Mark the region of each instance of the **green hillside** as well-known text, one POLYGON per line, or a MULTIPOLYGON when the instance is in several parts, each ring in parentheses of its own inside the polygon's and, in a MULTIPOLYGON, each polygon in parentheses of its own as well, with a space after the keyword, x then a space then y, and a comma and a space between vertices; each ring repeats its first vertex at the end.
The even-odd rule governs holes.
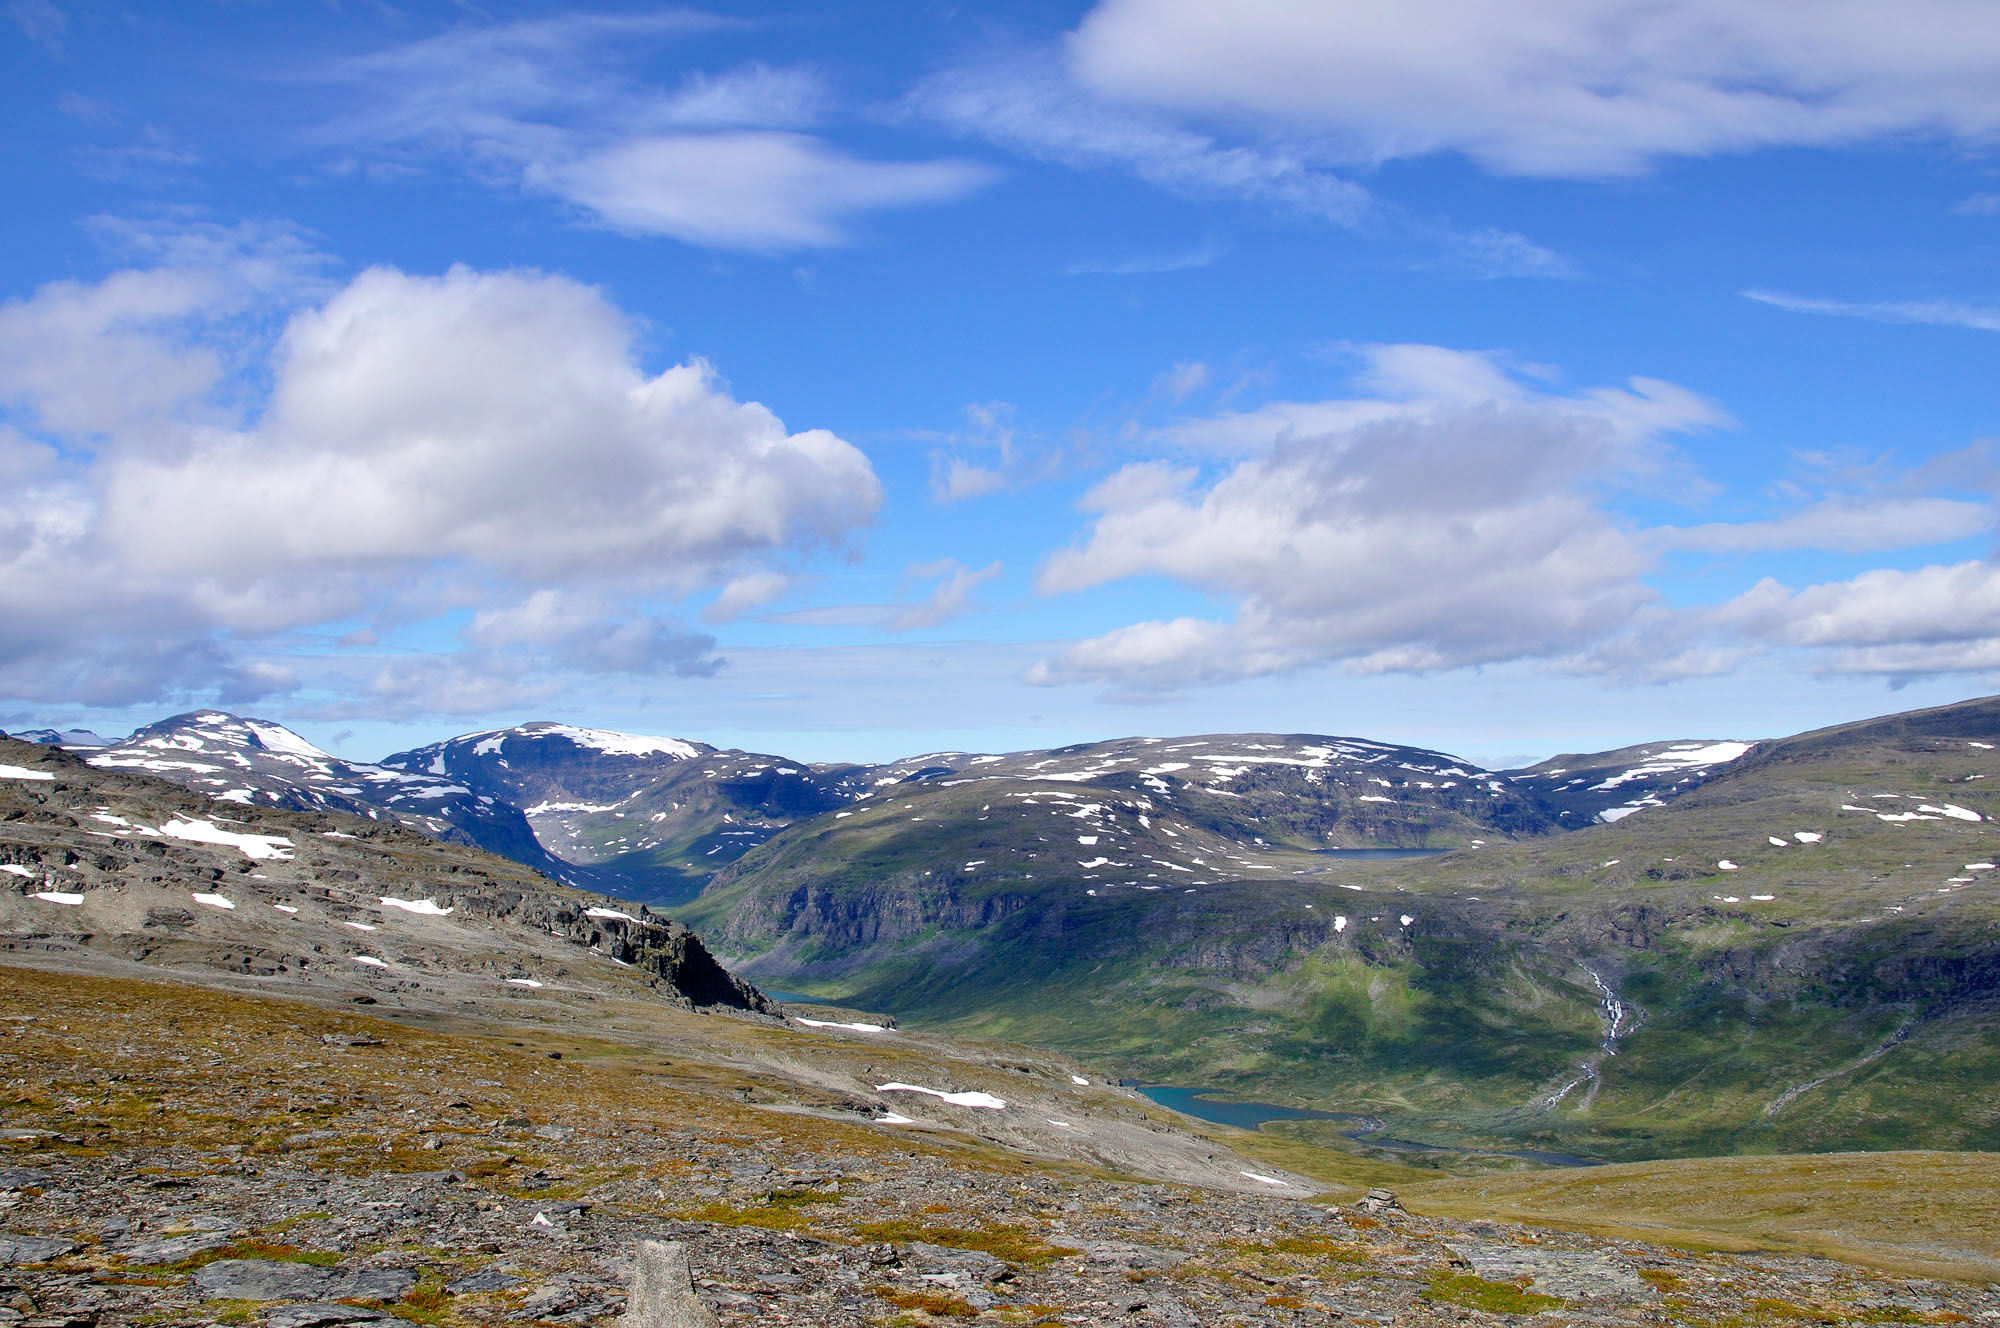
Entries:
MULTIPOLYGON (((1986 777, 2000 768, 2000 702, 1985 700, 1772 742, 1670 804, 1570 834, 1502 838, 1429 859, 1351 862, 1283 847, 1215 844, 1185 852, 1217 870, 1200 878, 1150 865, 1124 841, 1059 845, 1049 805, 1002 819, 986 784, 943 789, 788 829, 723 876, 683 912, 761 982, 810 989, 915 1019, 1062 1047, 1132 1077, 1381 1118, 1382 1136, 1451 1145, 1552 1148, 1613 1158, 1844 1148, 2000 1146, 1985 1088, 2000 1072, 2000 911, 1992 896, 1999 804, 1986 777), (1004 855, 1007 871, 984 875, 965 864, 1004 855), (1125 866, 1086 873, 1084 851, 1125 866)), ((1333 1142, 1352 1126, 1307 1121, 1282 1130, 1333 1142)), ((1111 793, 1071 784, 1070 797, 1110 804, 1111 793)))

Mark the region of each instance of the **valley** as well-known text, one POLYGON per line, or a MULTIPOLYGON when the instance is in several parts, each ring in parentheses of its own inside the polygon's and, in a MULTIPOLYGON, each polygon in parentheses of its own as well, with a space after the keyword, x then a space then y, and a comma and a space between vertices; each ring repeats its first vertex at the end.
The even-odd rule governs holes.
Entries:
MULTIPOLYGON (((1442 1322, 1495 1287, 1646 1321, 1678 1298, 1641 1274, 1694 1248, 1738 1251, 1717 1284, 1745 1287, 1822 1255, 1914 1277, 1987 1279, 2000 1256, 1939 1229, 1989 1202, 2000 1128, 1987 1088, 1999 1073, 1992 767, 2000 748, 2000 701, 1979 701, 1781 739, 1671 743, 1499 774, 1387 743, 1264 735, 1122 742, 1010 756, 937 753, 884 767, 819 766, 545 723, 454 740, 367 767, 338 762, 274 726, 206 711, 101 748, 0 742, 0 942, 9 985, 88 1024, 153 981, 184 984, 160 1009, 220 1000, 238 1021, 340 1022, 512 1058, 531 1081, 595 1067, 620 1082, 589 1101, 667 1093, 687 1146, 669 1158, 628 1142, 565 1225, 595 1252, 619 1240, 585 1211, 680 1232, 754 1283, 773 1231, 839 1266, 927 1193, 1009 1230, 1157 1248, 1165 1232, 1107 1216, 1193 1205, 1311 1252, 1108 1262, 1128 1287, 1170 1278, 1141 1321, 1287 1323, 1291 1299, 1382 1322, 1442 1322), (802 1130, 842 1159, 758 1191, 701 1143, 724 1108, 743 1139, 802 1130), (682 1187, 618 1185, 668 1163, 719 1179, 692 1208, 682 1187), (1487 1249, 1497 1222, 1548 1234, 1505 1238, 1569 1252, 1516 1266, 1487 1249), (782 1197, 799 1189, 867 1197, 860 1223, 782 1197), (469 841, 518 817, 535 846, 502 858, 469 841), (991 1167, 1045 1196, 1021 1206, 978 1198, 991 1167), (1339 1208, 1386 1184, 1420 1217, 1339 1208), (1263 1307, 1230 1291, 1245 1277, 1282 1289, 1263 1307), (1209 1112, 1194 1096, 1270 1109, 1209 1112), (626 876, 658 889, 600 893, 626 876), (1904 1203, 1896 1177, 1933 1197, 1904 1203)), ((1070 1255, 999 1256, 971 1271, 896 1240, 831 1300, 803 1292, 782 1322, 873 1322, 947 1317, 908 1278, 1002 1322, 1111 1314, 1117 1283, 1038 1280, 1070 1255)), ((616 1306, 618 1275, 535 1259, 505 1238, 512 1287, 596 1287, 543 1318, 581 1323, 616 1306)), ((20 1097, 8 1123, 27 1165, 94 1154, 87 1136, 41 1123, 66 1091, 20 1097)), ((385 1155, 495 1146, 549 1111, 492 1105, 478 1130, 383 1134, 385 1155)), ((79 1287, 129 1264, 74 1206, 45 1214, 79 1287)), ((538 1187, 500 1169, 464 1193, 466 1235, 538 1187)), ((389 1077, 353 1106, 379 1133, 412 1085, 389 1077)), ((1852 1319, 1871 1312, 1853 1272, 1826 1272, 1852 1319)), ((525 1291, 462 1304, 468 1322, 524 1304, 525 1291)), ((326 1152, 285 1174, 368 1174, 326 1152)), ((225 1176, 272 1137, 251 1131, 212 1173, 225 1176)), ((1958 1313, 1947 1281, 1909 1313, 1958 1313)), ((438 1208, 449 1188, 368 1201, 438 1208)), ((412 1281, 486 1266, 461 1254, 412 1281)), ((469 1169, 412 1155, 413 1174, 469 1169)))

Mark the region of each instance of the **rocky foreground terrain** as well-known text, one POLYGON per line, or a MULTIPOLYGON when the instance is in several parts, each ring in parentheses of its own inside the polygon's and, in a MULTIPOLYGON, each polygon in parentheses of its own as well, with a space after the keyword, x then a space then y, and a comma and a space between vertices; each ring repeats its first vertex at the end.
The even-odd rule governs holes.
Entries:
POLYGON ((993 1148, 952 1130, 833 1120, 758 1103, 759 1080, 575 1035, 516 1036, 505 1028, 436 1027, 183 985, 0 969, 0 1102, 6 1147, 0 1319, 25 1325, 259 1323, 285 1328, 352 1322, 594 1324, 620 1316, 638 1240, 663 1237, 688 1245, 702 1298, 724 1325, 1469 1323, 1637 1324, 1949 1323, 2000 1319, 2000 1292, 1969 1283, 1909 1278, 1801 1256, 1698 1253, 1476 1220, 1427 1219, 1354 1194, 1284 1197, 1142 1181, 993 1148))

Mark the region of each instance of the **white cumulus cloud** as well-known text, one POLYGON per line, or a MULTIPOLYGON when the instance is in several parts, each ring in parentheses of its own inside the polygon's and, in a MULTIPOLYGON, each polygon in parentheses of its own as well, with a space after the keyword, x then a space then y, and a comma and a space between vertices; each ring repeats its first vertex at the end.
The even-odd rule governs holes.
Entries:
POLYGON ((1212 477, 1198 467, 1138 462, 1111 474, 1083 500, 1093 519, 1087 539, 1048 558, 1037 581, 1044 594, 1072 591, 1136 576, 1163 576, 1235 602, 1228 622, 1186 618, 1136 623, 1078 644, 1036 670, 1039 682, 1104 679, 1128 687, 1173 687, 1337 663, 1359 672, 1426 671, 1564 653, 1618 629, 1654 595, 1640 580, 1652 559, 1642 540, 1600 507, 1591 489, 1620 473, 1642 469, 1662 434, 1714 426, 1726 417, 1685 390, 1646 381, 1562 397, 1522 385, 1495 357, 1432 347, 1372 347, 1362 379, 1376 395, 1232 419, 1215 431, 1240 458, 1212 477))
POLYGON ((95 284, 58 283, 0 308, 0 339, 51 353, 12 360, 0 374, 0 474, 12 480, 14 501, 0 515, 0 690, 18 697, 112 705, 173 699, 252 697, 292 685, 286 633, 356 619, 394 627, 468 609, 467 648, 425 672, 388 664, 368 689, 384 705, 515 692, 530 660, 570 678, 592 674, 702 675, 720 666, 712 640, 654 605, 713 585, 757 586, 773 563, 844 543, 881 505, 881 487, 865 455, 827 431, 790 431, 768 408, 735 399, 704 362, 651 371, 638 360, 638 326, 596 289, 550 273, 454 269, 434 277, 373 268, 321 299, 300 301, 296 287, 251 298, 230 268, 190 260, 184 266, 123 270, 95 284), (134 395, 123 380, 137 365, 164 387, 134 395), (276 333, 259 337, 260 315, 276 310, 276 333))

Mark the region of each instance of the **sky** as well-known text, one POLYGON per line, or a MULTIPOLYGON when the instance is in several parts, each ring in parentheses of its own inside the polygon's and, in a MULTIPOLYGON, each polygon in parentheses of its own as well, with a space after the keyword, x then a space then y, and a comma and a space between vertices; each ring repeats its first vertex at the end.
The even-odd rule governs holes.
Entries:
POLYGON ((2000 691, 2000 8, 1985 0, 1543 0, 1517 7, 1472 0, 1072 0, 984 7, 917 0, 568 8, 520 2, 0 0, 0 237, 0 728, 83 725, 110 735, 197 706, 263 716, 355 759, 539 717, 830 761, 1224 730, 1339 734, 1434 746, 1495 767, 1667 737, 1762 737, 2000 691))

